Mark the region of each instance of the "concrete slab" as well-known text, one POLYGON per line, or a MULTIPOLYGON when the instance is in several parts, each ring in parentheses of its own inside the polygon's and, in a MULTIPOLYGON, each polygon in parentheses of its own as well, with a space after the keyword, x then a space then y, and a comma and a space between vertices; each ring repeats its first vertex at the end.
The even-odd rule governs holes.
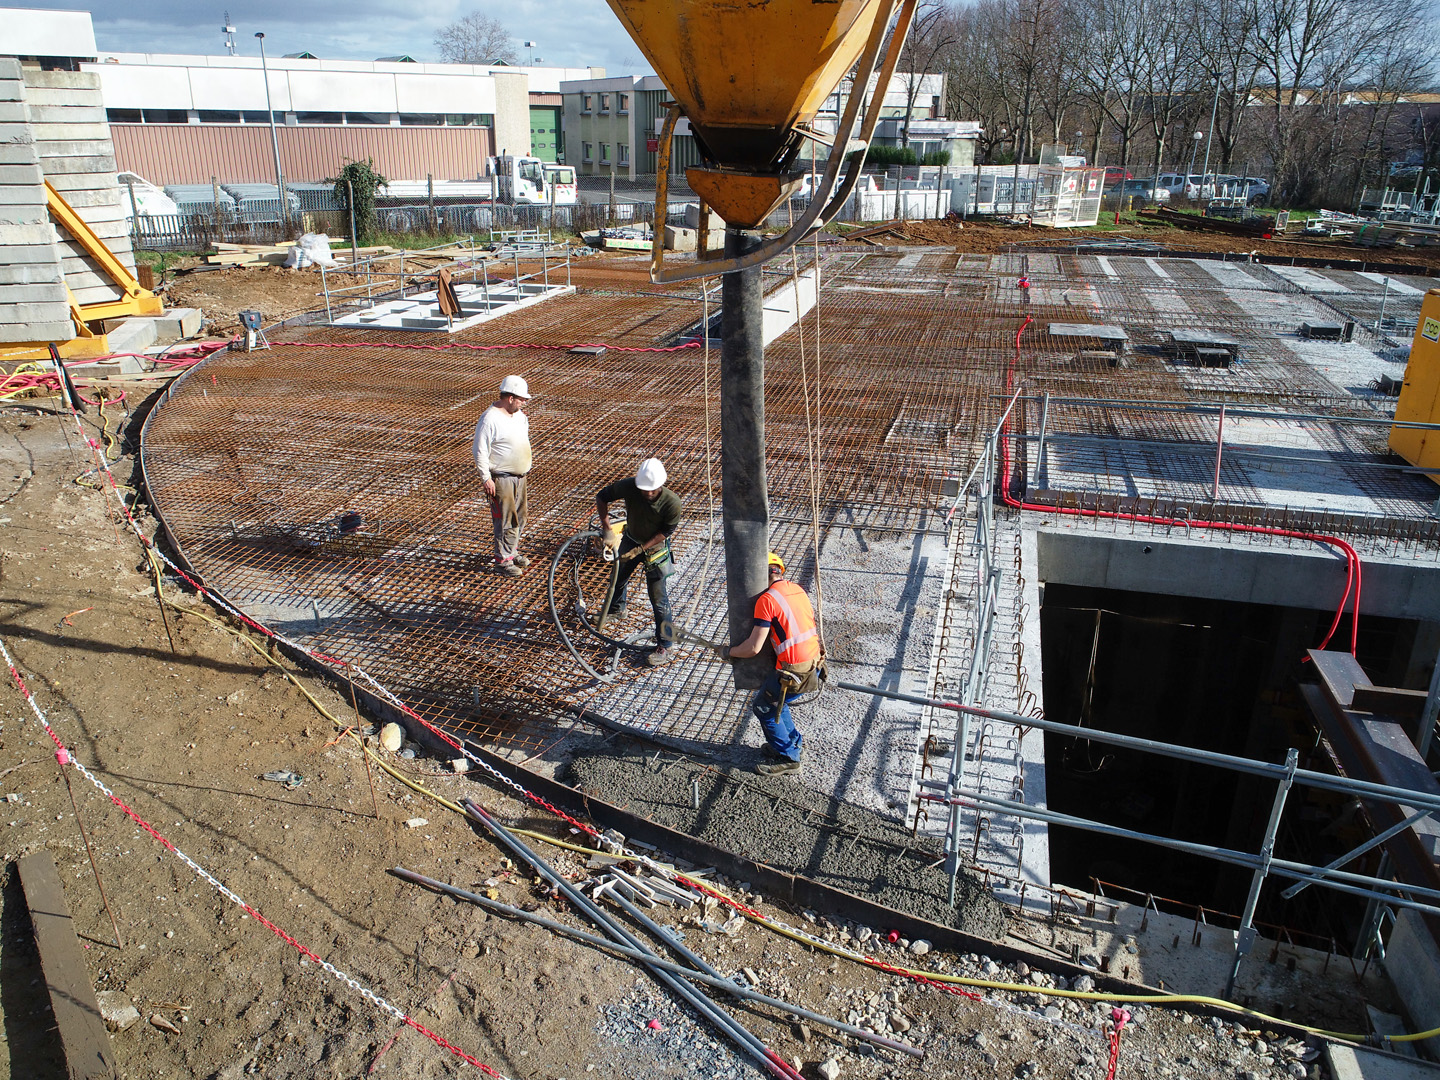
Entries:
POLYGON ((1325 1059, 1331 1076, 1336 1080, 1440 1080, 1440 1067, 1434 1064, 1345 1043, 1326 1042, 1324 1046, 1325 1059))
POLYGON ((199 333, 203 320, 203 314, 199 309, 187 308, 172 308, 154 319, 155 333, 155 344, 169 344, 192 337, 199 333))
POLYGON ((156 320, 148 317, 138 317, 122 320, 106 334, 111 352, 142 352, 147 348, 156 343, 156 320))

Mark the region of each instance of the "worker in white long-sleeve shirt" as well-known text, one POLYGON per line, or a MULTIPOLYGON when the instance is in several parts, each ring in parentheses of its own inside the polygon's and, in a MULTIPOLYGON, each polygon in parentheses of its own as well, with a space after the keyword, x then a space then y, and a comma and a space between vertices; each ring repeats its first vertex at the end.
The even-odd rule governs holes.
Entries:
POLYGON ((506 576, 519 577, 530 562, 519 550, 528 510, 526 477, 532 465, 528 418, 522 410, 530 397, 527 383, 521 376, 509 375, 501 381, 499 399, 482 414, 476 426, 472 449, 476 466, 481 475, 483 488, 490 499, 494 532, 496 572, 506 576))

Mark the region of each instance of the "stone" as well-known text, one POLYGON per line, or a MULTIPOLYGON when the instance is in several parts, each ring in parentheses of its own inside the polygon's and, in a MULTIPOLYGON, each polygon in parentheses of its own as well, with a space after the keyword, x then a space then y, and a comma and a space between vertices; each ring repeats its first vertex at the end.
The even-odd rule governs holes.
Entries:
POLYGON ((862 944, 871 940, 874 936, 874 931, 870 928, 866 926, 858 926, 856 932, 855 939, 862 944))
POLYGON ((1018 978, 1025 978, 1030 974, 1031 970, 1028 965, 1022 961, 1017 964, 1015 968, 1015 973, 1018 978))
POLYGON ((141 1019, 141 1015, 124 992, 116 991, 99 991, 96 996, 102 1018, 111 1031, 125 1031, 141 1019))
POLYGON ((903 1033, 909 1030, 912 1026, 910 1020, 902 1013, 897 1010, 890 1013, 888 1019, 889 1026, 894 1032, 903 1033))
POLYGON ((908 951, 913 955, 920 956, 925 956, 930 952, 932 947, 930 942, 924 939, 916 939, 910 943, 908 951))
POLYGON ((1072 989, 1081 992, 1092 992, 1095 986, 1094 979, 1088 975, 1080 975, 1073 980, 1072 989))
POLYGON ((825 1080, 838 1080, 841 1075, 841 1069, 837 1059, 831 1058, 817 1066, 816 1070, 817 1074, 825 1080))
POLYGON ((461 757, 450 760, 449 764, 453 772, 457 773, 465 773, 469 771, 470 767, 470 762, 468 758, 461 757))
POLYGON ((154 1027, 171 1034, 180 1034, 180 1028, 167 1018, 158 1013, 150 1015, 148 1022, 154 1027))
POLYGON ((399 725, 392 722, 385 725, 381 728, 379 739, 381 747, 387 751, 394 752, 400 748, 403 740, 403 732, 399 725))
POLYGON ((418 828, 428 824, 428 820, 421 817, 414 817, 416 818, 407 819, 404 823, 407 828, 418 828))

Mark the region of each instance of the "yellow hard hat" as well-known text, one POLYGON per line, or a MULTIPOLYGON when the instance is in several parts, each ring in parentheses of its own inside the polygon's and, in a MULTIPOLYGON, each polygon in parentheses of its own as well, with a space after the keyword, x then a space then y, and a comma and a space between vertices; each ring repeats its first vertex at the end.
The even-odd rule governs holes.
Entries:
POLYGON ((785 564, 780 555, 773 551, 769 551, 767 559, 767 566, 777 566, 783 574, 785 571, 785 564))

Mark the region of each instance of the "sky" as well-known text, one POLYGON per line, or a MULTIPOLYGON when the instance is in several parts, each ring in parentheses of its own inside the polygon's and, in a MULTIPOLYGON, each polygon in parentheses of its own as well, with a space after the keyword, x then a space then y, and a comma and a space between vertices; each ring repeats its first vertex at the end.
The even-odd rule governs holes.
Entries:
POLYGON ((500 20, 515 38, 522 64, 532 56, 547 65, 575 67, 600 66, 612 74, 644 74, 650 69, 604 0, 427 0, 249 0, 142 0, 8 0, 8 6, 92 12, 97 47, 102 51, 219 54, 225 52, 221 30, 227 8, 236 31, 237 54, 258 56, 257 31, 264 31, 267 56, 306 51, 322 58, 372 60, 382 56, 406 54, 421 62, 438 62, 433 38, 440 28, 477 10, 500 20), (518 48, 527 39, 538 43, 533 50, 518 48))

